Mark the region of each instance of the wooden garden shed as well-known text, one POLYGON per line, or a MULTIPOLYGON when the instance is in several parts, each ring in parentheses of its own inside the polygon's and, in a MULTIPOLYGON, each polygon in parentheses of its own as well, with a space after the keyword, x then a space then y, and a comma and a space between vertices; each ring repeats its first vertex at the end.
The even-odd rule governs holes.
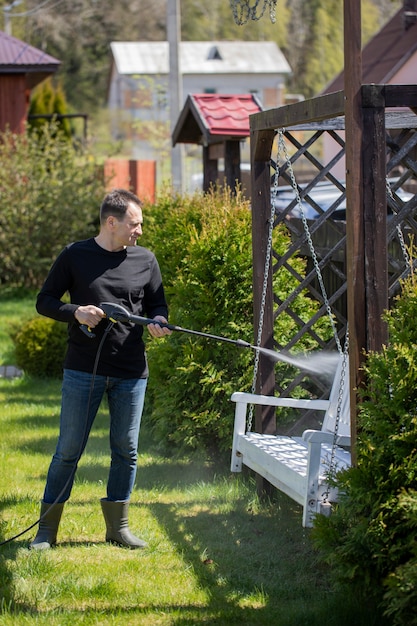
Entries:
POLYGON ((40 50, 20 40, 0 31, 0 132, 8 129, 16 133, 23 133, 25 130, 31 91, 35 86, 56 72, 60 65, 60 61, 40 50))

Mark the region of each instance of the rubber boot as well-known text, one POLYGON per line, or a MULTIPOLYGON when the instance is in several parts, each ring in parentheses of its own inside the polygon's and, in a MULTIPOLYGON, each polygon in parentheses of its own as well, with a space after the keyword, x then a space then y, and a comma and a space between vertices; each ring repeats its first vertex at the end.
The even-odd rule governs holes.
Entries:
POLYGON ((49 504, 42 501, 41 504, 41 518, 39 524, 37 535, 31 543, 28 549, 39 550, 43 550, 51 548, 56 542, 57 533, 64 505, 64 503, 49 504))
POLYGON ((128 515, 129 501, 120 501, 116 502, 103 498, 101 501, 102 510, 106 525, 106 541, 112 543, 132 549, 146 548, 148 544, 131 533, 128 524, 128 515))

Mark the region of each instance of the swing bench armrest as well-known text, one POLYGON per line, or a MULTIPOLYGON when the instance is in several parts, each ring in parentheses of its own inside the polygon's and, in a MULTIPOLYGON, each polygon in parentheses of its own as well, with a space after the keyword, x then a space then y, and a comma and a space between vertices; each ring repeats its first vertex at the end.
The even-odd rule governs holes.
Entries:
MULTIPOLYGON (((310 443, 322 443, 333 444, 334 437, 334 433, 320 431, 316 430, 307 430, 303 432, 302 438, 305 442, 310 443)), ((347 436, 336 436, 336 444, 343 447, 350 447, 351 443, 351 438, 347 436)))

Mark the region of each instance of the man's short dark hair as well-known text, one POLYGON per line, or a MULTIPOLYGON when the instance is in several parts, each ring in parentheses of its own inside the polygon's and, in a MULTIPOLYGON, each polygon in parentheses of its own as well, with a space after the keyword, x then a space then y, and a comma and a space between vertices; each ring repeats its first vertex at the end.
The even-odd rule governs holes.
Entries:
POLYGON ((110 215, 116 217, 119 221, 123 220, 130 203, 136 204, 140 208, 142 208, 142 202, 133 192, 123 189, 114 189, 106 195, 100 207, 100 223, 103 224, 110 215))

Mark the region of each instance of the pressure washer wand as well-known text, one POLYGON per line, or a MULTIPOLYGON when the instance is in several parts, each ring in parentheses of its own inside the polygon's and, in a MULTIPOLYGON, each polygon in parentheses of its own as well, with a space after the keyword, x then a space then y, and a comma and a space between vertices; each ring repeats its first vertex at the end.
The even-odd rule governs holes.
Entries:
MULTIPOLYGON (((138 325, 144 325, 157 324, 168 329, 193 335, 221 342, 225 342, 240 347, 252 349, 268 357, 275 361, 282 361, 300 369, 316 374, 319 373, 325 375, 333 376, 338 362, 340 358, 338 352, 320 352, 316 354, 306 356, 300 355, 296 356, 253 345, 241 339, 232 339, 225 337, 185 328, 175 325, 158 321, 144 317, 133 315, 122 306, 116 303, 102 302, 99 306, 104 312, 109 320, 114 323, 118 322, 131 323, 138 325)), ((81 325, 80 328, 89 338, 94 338, 95 334, 86 325, 81 325)))
POLYGON ((234 340, 225 337, 185 328, 180 326, 153 320, 149 318, 138 316, 132 314, 120 305, 115 303, 103 302, 99 306, 105 313, 107 318, 114 322, 130 322, 137 325, 142 325, 144 326, 157 323, 160 326, 171 330, 207 338, 213 340, 230 343, 241 347, 256 348, 247 342, 240 339, 234 340))

